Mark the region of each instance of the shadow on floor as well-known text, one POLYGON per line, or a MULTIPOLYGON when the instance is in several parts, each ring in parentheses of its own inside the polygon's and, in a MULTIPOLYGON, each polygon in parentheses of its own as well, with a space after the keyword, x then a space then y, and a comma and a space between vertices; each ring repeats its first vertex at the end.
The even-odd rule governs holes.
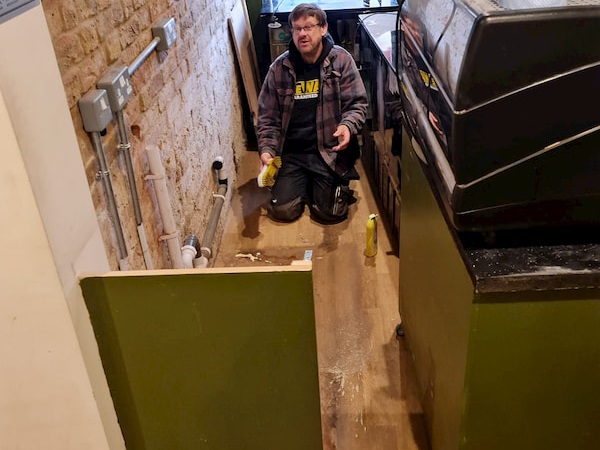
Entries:
MULTIPOLYGON (((426 423, 420 400, 418 397, 419 388, 414 367, 412 356, 405 336, 398 337, 394 331, 389 345, 398 345, 401 386, 400 384, 401 396, 406 403, 409 414, 409 421, 415 444, 417 445, 419 450, 430 450, 430 445, 428 440, 426 423)), ((390 376, 397 376, 398 367, 390 367, 390 376)))
POLYGON ((256 179, 252 178, 238 188, 237 192, 240 198, 242 216, 239 222, 241 228, 240 232, 241 236, 248 238, 255 238, 259 236, 259 221, 260 217, 263 213, 263 208, 270 196, 267 189, 261 188, 257 185, 256 179))

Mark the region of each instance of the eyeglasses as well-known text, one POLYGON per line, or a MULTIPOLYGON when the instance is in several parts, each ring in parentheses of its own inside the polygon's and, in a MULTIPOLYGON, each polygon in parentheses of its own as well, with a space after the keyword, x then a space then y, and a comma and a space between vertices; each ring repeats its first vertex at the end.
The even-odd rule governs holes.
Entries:
POLYGON ((309 33, 307 32, 311 32, 315 27, 320 26, 319 24, 315 24, 313 25, 309 25, 301 27, 292 27, 292 31, 295 33, 299 33, 303 31, 309 33))

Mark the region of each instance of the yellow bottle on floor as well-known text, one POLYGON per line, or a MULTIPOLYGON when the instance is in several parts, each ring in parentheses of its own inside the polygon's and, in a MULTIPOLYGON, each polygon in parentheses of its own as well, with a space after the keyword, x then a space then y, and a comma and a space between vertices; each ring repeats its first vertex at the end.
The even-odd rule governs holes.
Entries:
POLYGON ((377 214, 370 214, 368 220, 366 224, 366 240, 365 255, 368 257, 374 257, 377 253, 377 214))

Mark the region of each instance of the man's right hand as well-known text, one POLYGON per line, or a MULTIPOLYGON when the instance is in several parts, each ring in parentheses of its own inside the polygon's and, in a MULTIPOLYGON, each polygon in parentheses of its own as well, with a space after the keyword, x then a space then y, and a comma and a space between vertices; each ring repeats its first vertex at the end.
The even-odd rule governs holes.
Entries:
POLYGON ((273 157, 267 152, 260 155, 261 169, 257 178, 258 186, 262 188, 265 187, 270 187, 274 186, 278 170, 281 166, 281 157, 277 156, 273 157))
POLYGON ((261 166, 264 166, 269 164, 269 162, 274 158, 269 153, 265 152, 260 155, 261 166))

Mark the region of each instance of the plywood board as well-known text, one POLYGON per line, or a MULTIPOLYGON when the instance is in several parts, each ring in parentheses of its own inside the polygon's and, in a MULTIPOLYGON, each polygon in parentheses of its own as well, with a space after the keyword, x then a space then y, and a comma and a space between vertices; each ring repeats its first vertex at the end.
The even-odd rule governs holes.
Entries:
POLYGON ((239 0, 234 7, 228 20, 229 27, 233 38, 237 58, 248 103, 254 126, 256 127, 258 110, 258 94, 260 90, 260 80, 256 53, 252 37, 251 28, 247 8, 244 0, 239 0))

